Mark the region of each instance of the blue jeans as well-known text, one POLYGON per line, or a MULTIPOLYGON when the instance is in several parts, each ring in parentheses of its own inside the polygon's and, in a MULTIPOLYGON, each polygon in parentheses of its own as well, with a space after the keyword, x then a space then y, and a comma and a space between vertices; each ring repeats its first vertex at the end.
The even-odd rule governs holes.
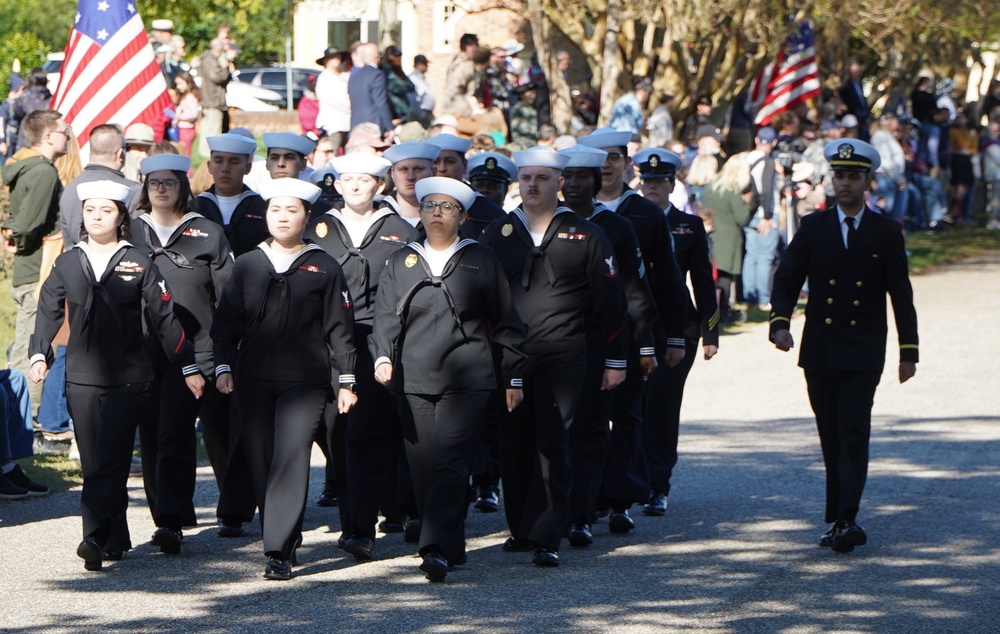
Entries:
POLYGON ((65 386, 66 380, 66 346, 58 346, 56 352, 54 361, 44 381, 44 387, 37 419, 39 424, 43 430, 53 432, 64 431, 70 427, 70 417, 67 406, 65 386))
POLYGON ((947 201, 940 180, 924 175, 918 174, 914 174, 912 178, 912 183, 920 192, 922 197, 924 216, 923 220, 928 224, 930 224, 941 220, 947 211, 947 201))
POLYGON ((760 235, 755 228, 744 227, 746 253, 744 258, 742 274, 744 298, 748 305, 765 305, 770 303, 772 267, 776 256, 779 239, 779 230, 773 227, 767 235, 760 235))
POLYGON ((2 417, 0 427, 0 467, 11 461, 33 455, 33 433, 30 402, 25 376, 18 370, 6 369, 0 371, 0 413, 2 417))

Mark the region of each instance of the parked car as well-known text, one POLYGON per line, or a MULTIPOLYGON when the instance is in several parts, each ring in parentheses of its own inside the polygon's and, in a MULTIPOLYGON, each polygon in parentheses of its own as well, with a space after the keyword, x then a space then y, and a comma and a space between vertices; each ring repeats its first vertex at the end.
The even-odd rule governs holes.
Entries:
POLYGON ((65 52, 58 52, 48 53, 46 62, 42 66, 43 70, 47 73, 47 86, 50 92, 55 93, 58 83, 65 56, 65 52))
MULTIPOLYGON (((280 66, 270 67, 239 67, 234 75, 235 81, 271 90, 286 98, 287 80, 286 67, 280 66)), ((292 81, 293 107, 297 108, 306 86, 311 77, 314 82, 320 71, 314 68, 300 67, 292 67, 292 81)))

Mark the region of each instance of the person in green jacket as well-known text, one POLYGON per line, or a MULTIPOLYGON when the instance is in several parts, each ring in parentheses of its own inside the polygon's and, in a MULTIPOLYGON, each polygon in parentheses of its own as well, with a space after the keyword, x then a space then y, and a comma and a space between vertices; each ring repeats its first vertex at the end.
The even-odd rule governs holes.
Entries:
MULTIPOLYGON (((14 252, 14 269, 12 283, 12 295, 16 308, 15 337, 10 353, 10 367, 17 369, 27 375, 30 370, 28 354, 29 339, 34 330, 43 243, 48 236, 59 233, 59 202, 63 187, 53 161, 66 153, 68 138, 73 132, 60 113, 52 110, 37 110, 23 119, 22 130, 29 146, 17 152, 1 169, 3 183, 10 188, 9 217, 1 228, 8 250, 14 252)), ((36 417, 41 402, 42 384, 29 382, 29 392, 33 418, 36 417)))
POLYGON ((740 153, 729 158, 718 173, 711 180, 705 190, 702 207, 713 212, 714 226, 712 234, 713 252, 718 272, 717 286, 721 291, 719 305, 721 323, 735 321, 729 300, 733 280, 742 273, 744 229, 750 218, 749 206, 751 183, 749 164, 746 160, 746 153, 740 153))

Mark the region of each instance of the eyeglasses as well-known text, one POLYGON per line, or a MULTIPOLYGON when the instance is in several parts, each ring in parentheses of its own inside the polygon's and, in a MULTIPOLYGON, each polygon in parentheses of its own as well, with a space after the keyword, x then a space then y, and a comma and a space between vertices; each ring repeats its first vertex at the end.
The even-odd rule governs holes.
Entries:
POLYGON ((160 180, 151 179, 147 181, 148 189, 158 190, 163 189, 168 191, 176 189, 179 184, 179 181, 174 179, 160 180))
POLYGON ((461 205, 447 201, 440 202, 427 200, 420 203, 420 212, 426 214, 433 214, 437 208, 445 216, 452 216, 458 214, 461 210, 461 205))
POLYGON ((614 163, 619 162, 624 160, 624 155, 619 153, 607 153, 606 161, 610 163, 614 163))
POLYGON ((65 129, 52 131, 55 133, 64 135, 68 140, 72 135, 72 131, 69 127, 65 129))

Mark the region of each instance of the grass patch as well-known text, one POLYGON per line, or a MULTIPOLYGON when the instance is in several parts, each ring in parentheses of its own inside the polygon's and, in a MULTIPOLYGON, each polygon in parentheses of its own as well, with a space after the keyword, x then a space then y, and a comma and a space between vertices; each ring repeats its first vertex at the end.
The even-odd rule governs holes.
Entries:
POLYGON ((906 247, 910 253, 909 264, 911 273, 923 273, 937 266, 983 256, 987 254, 1000 252, 1000 231, 977 228, 964 228, 932 234, 918 233, 907 234, 906 247))
POLYGON ((31 479, 50 488, 51 492, 64 492, 82 483, 82 470, 79 462, 68 458, 68 453, 53 453, 51 454, 36 454, 35 456, 18 461, 28 474, 31 479))

